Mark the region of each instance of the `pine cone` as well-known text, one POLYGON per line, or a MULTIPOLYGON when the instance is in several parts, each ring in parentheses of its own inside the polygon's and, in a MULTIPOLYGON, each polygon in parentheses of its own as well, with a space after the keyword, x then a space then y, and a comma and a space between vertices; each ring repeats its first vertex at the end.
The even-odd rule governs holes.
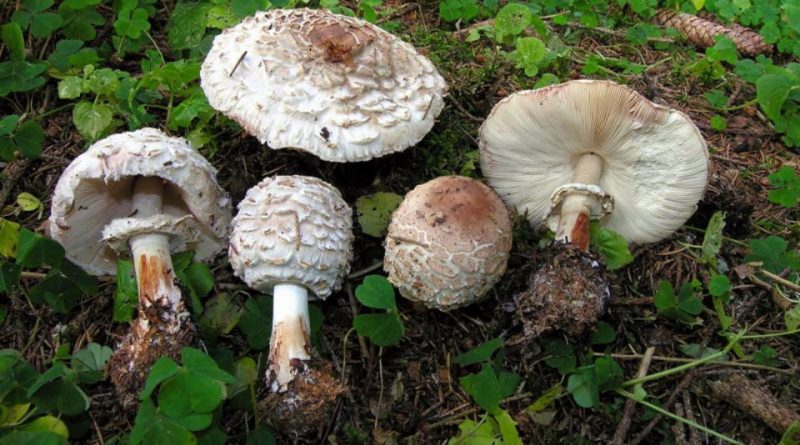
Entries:
POLYGON ((766 43, 762 37, 754 31, 734 23, 727 27, 710 20, 710 15, 706 15, 709 19, 703 18, 685 13, 672 10, 661 10, 654 18, 655 22, 662 26, 674 28, 686 36, 688 40, 696 45, 704 48, 713 46, 715 43, 714 36, 723 35, 731 39, 740 53, 745 56, 753 57, 759 54, 771 54, 773 50, 772 45, 766 43))

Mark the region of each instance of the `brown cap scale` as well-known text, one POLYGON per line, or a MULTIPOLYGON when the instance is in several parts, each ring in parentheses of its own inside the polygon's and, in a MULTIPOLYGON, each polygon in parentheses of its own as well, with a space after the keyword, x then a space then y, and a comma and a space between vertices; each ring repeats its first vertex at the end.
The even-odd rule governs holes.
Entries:
POLYGON ((202 66, 201 85, 211 106, 240 123, 245 130, 273 149, 292 148, 308 152, 326 161, 341 162, 363 161, 406 149, 420 141, 430 130, 443 107, 447 86, 434 65, 411 45, 371 23, 320 9, 275 9, 257 13, 218 35, 202 66))
POLYGON ((405 298, 424 303, 427 307, 448 310, 480 301, 505 272, 512 241, 511 221, 505 205, 489 187, 474 179, 456 176, 448 176, 435 179, 418 186, 406 195, 405 199, 394 213, 386 236, 384 267, 391 281, 405 298))

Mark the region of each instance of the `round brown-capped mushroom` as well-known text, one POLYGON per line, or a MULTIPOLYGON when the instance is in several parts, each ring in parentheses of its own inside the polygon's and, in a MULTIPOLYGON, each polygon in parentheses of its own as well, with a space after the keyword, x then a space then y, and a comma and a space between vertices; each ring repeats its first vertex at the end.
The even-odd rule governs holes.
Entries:
POLYGON ((265 179, 247 192, 232 223, 229 256, 234 272, 250 286, 258 290, 273 293, 273 313, 267 381, 270 393, 264 403, 268 422, 285 433, 301 436, 324 424, 332 409, 336 398, 344 390, 334 376, 330 364, 318 357, 310 343, 309 297, 323 300, 340 287, 349 270, 353 239, 351 210, 334 187, 317 178, 304 176, 278 176, 265 179))
POLYGON ((419 301, 431 308, 449 310, 480 301, 500 278, 505 271, 512 243, 512 228, 507 208, 497 195, 487 186, 471 178, 456 176, 438 177, 418 186, 408 193, 392 217, 385 243, 384 267, 390 280, 404 297, 413 301, 419 301))
POLYGON ((194 331, 174 280, 170 252, 194 249, 197 259, 207 259, 222 250, 226 244, 227 227, 231 217, 231 203, 226 193, 216 184, 214 167, 184 139, 170 137, 155 129, 147 128, 136 131, 112 135, 95 143, 66 168, 55 187, 48 224, 51 237, 63 244, 68 258, 94 275, 115 274, 117 259, 132 256, 137 279, 139 296, 139 315, 133 324, 133 328, 109 362, 107 368, 125 406, 133 406, 152 362, 162 356, 176 357, 182 347, 188 344, 194 331))
MULTIPOLYGON (((704 139, 690 118, 678 111, 652 103, 631 89, 609 81, 578 80, 534 90, 515 93, 496 104, 480 131, 481 168, 489 183, 509 205, 524 213, 535 227, 547 226, 554 231, 557 242, 571 243, 584 252, 588 252, 590 218, 632 242, 641 243, 660 240, 677 230, 693 213, 705 190, 708 171, 708 156, 704 139)), ((568 327, 575 333, 596 322, 597 312, 584 310, 586 305, 602 308, 610 295, 604 279, 596 271, 600 263, 588 253, 586 259, 578 261, 571 249, 563 249, 564 258, 556 258, 539 273, 554 274, 553 264, 571 264, 585 269, 561 280, 531 278, 531 290, 517 299, 528 331, 532 336, 547 330, 568 327), (552 285, 549 291, 536 283, 573 282, 578 275, 587 277, 586 282, 576 287, 552 285)))
POLYGON ((364 20, 335 14, 329 11, 298 8, 289 10, 277 9, 257 13, 217 36, 201 70, 201 85, 211 105, 241 124, 246 131, 274 149, 292 148, 309 152, 324 160, 338 162, 364 161, 402 150, 419 142, 430 130, 443 107, 446 84, 434 65, 411 45, 364 20))

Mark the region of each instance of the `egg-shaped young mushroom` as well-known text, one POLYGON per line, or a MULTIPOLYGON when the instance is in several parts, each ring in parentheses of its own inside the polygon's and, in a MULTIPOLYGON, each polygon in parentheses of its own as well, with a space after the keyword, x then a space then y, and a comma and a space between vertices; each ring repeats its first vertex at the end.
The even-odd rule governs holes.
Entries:
POLYGON ((169 137, 157 129, 147 128, 136 131, 112 135, 95 143, 66 168, 55 187, 48 224, 50 236, 64 246, 67 257, 92 274, 115 274, 118 259, 132 256, 138 285, 139 298, 138 315, 131 331, 109 361, 107 369, 118 391, 122 405, 129 407, 134 405, 151 364, 160 356, 177 357, 181 348, 189 343, 194 331, 174 280, 170 252, 194 250, 196 259, 208 258, 221 251, 227 243, 227 227, 231 217, 231 204, 226 192, 217 185, 214 167, 184 139, 169 137))
POLYGON ((309 298, 323 300, 340 287, 349 270, 353 242, 351 209, 334 187, 319 179, 305 176, 277 176, 265 179, 247 192, 232 223, 229 251, 230 261, 236 275, 256 290, 273 293, 272 329, 266 379, 270 394, 264 402, 268 422, 285 433, 300 436, 305 435, 322 425, 330 415, 334 402, 343 389, 333 374, 331 365, 314 353, 310 340, 309 298))
MULTIPOLYGON (((641 243, 659 241, 677 230, 693 213, 705 190, 708 171, 708 156, 704 139, 690 118, 679 111, 652 103, 629 88, 609 81, 578 80, 534 90, 515 93, 496 105, 480 129, 480 150, 481 168, 489 183, 507 203, 526 215, 535 227, 547 226, 555 232, 556 241, 562 246, 570 244, 588 253, 590 219, 618 233, 631 242, 641 243)), ((588 307, 602 309, 610 294, 596 259, 588 254, 578 261, 580 254, 565 246, 531 282, 531 289, 517 300, 527 331, 534 336, 549 329, 566 329, 575 334, 596 323, 597 311, 588 307), (565 275, 558 264, 581 268, 565 275), (582 275, 586 282, 575 284, 582 275), (576 286, 563 286, 557 283, 572 283, 576 286)))
POLYGON ((292 148, 311 153, 326 161, 341 162, 364 161, 403 150, 419 142, 430 130, 443 107, 446 84, 434 65, 411 45, 366 21, 321 10, 300 8, 291 10, 277 9, 257 13, 217 36, 202 66, 201 84, 211 106, 240 123, 246 131, 273 149, 292 148))
POLYGON ((384 267, 389 279, 404 297, 410 300, 422 302, 425 306, 446 311, 480 301, 497 282, 505 271, 512 243, 512 229, 508 210, 500 199, 489 187, 474 179, 457 176, 438 177, 418 186, 408 193, 392 217, 385 243, 384 267))

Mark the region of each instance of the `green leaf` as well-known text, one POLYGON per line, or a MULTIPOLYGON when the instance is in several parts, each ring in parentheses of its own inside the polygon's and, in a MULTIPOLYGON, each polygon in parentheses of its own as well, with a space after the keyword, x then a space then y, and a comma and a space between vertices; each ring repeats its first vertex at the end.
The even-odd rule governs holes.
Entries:
POLYGON ((393 287, 386 277, 378 275, 367 275, 362 282, 355 290, 355 294, 358 300, 365 306, 376 309, 388 309, 386 310, 396 309, 395 292, 393 287))
POLYGON ((453 362, 461 366, 465 366, 490 361, 493 354, 499 349, 503 347, 503 339, 498 337, 487 341, 467 352, 454 357, 453 362))
POLYGON ((114 296, 113 319, 116 322, 128 322, 132 320, 136 308, 138 304, 138 288, 133 263, 129 260, 118 260, 117 264, 116 283, 116 287, 114 296))
POLYGON ((571 345, 562 340, 551 340, 544 343, 544 348, 549 357, 545 359, 545 364, 558 370, 560 374, 565 375, 573 371, 577 363, 577 359, 574 351, 571 345))
POLYGON ((796 251, 792 250, 787 251, 787 241, 777 236, 772 235, 764 239, 750 240, 749 244, 750 252, 744 259, 745 262, 763 262, 763 268, 775 274, 780 274, 787 268, 791 271, 797 271, 800 267, 800 260, 796 251))
POLYGON ((249 298, 244 305, 244 310, 239 323, 239 329, 245 334, 248 344, 252 349, 261 350, 268 347, 271 333, 272 307, 272 299, 263 295, 253 298, 249 298))
POLYGON ((500 430, 503 441, 503 445, 523 445, 523 444, 516 427, 517 423, 512 418, 506 410, 500 410, 499 413, 494 415, 500 430))
POLYGON ((42 203, 38 198, 31 194, 27 192, 22 192, 17 195, 16 203, 22 211, 30 212, 38 210, 42 208, 42 203))
POLYGON ((26 157, 30 159, 35 159, 39 157, 41 153, 45 135, 43 130, 39 123, 35 121, 28 121, 21 125, 19 129, 14 136, 14 140, 21 153, 26 157))
POLYGON ((257 11, 269 9, 271 3, 267 0, 231 0, 231 11, 236 17, 240 19, 251 15, 257 11))
POLYGON ((40 408, 48 410, 56 410, 65 415, 71 416, 80 414, 86 411, 90 405, 90 400, 86 394, 76 385, 65 380, 58 376, 58 378, 41 386, 32 396, 32 401, 40 408))
POLYGON ((439 16, 446 21, 453 22, 460 20, 464 21, 468 21, 476 17, 479 11, 477 0, 441 0, 439 4, 439 16))
POLYGON ((738 53, 735 45, 731 39, 723 36, 715 36, 716 44, 706 49, 706 55, 708 59, 714 62, 726 62, 734 66, 738 61, 738 53))
POLYGON ((39 13, 44 11, 51 7, 54 3, 54 0, 23 0, 22 3, 25 8, 29 11, 33 13, 39 13))
POLYGON ((69 76, 59 82, 58 87, 58 92, 59 98, 64 99, 73 99, 78 98, 82 93, 84 80, 76 76, 69 76))
POLYGON ((209 5, 199 2, 192 2, 181 0, 175 6, 170 15, 166 29, 170 47, 175 50, 190 49, 195 47, 201 43, 205 32, 207 16, 209 5))
POLYGON ((18 248, 19 240, 20 225, 14 222, 1 218, 0 219, 0 255, 7 258, 11 258, 16 257, 18 248))
POLYGON ((716 131, 721 132, 727 129, 727 119, 722 116, 718 115, 714 115, 710 120, 710 124, 712 129, 716 131))
POLYGON ((216 335, 224 335, 230 333, 240 320, 243 310, 228 293, 220 293, 210 299, 205 305, 203 316, 201 320, 201 325, 209 329, 216 335))
POLYGON ((616 337, 616 333, 611 325, 603 321, 599 321, 594 332, 592 332, 590 340, 591 344, 594 345, 610 344, 614 341, 616 337))
POLYGON ((484 415, 479 423, 467 418, 459 424, 459 435, 449 440, 447 445, 499 445, 499 441, 500 429, 495 420, 487 415, 484 415))
POLYGON ((138 39, 144 33, 150 30, 149 15, 146 9, 140 8, 131 8, 125 7, 120 10, 114 23, 114 28, 119 36, 128 37, 134 39, 138 39))
POLYGON ((209 105, 206 96, 199 87, 193 87, 189 96, 174 108, 169 116, 168 127, 173 130, 190 127, 193 121, 199 118, 201 122, 208 120, 215 114, 215 110, 209 105))
POLYGON ((113 352, 109 347, 92 342, 83 349, 73 355, 71 361, 71 365, 74 370, 79 373, 81 383, 90 384, 98 382, 103 379, 103 371, 107 362, 111 356, 113 352))
POLYGON ((754 363, 764 366, 770 366, 774 367, 779 366, 780 362, 776 359, 778 358, 777 352, 774 348, 767 346, 762 346, 759 350, 753 353, 753 359, 754 363))
POLYGON ((608 391, 620 387, 623 381, 623 373, 622 369, 616 361, 611 356, 606 356, 604 357, 600 357, 595 360, 595 366, 594 371, 596 375, 598 388, 601 391, 608 391))
POLYGON ((710 219, 705 232, 701 249, 702 257, 706 263, 716 268, 717 262, 717 256, 719 253, 722 245, 723 237, 723 230, 725 226, 725 213, 717 210, 710 219))
POLYGON ((392 214, 402 201, 403 197, 394 193, 380 192, 369 195, 365 195, 358 198, 356 202, 356 209, 358 222, 365 234, 375 237, 383 237, 386 233, 387 228, 392 214))
POLYGON ((575 402, 580 406, 584 408, 593 408, 599 404, 599 391, 597 382, 597 378, 593 369, 583 369, 569 376, 567 384, 567 390, 572 396, 575 402))
POLYGON ((0 135, 8 135, 12 133, 16 127, 19 120, 19 115, 9 115, 0 119, 0 135))
POLYGON ((769 192, 768 199, 770 202, 775 203, 788 208, 795 208, 800 202, 800 175, 797 175, 792 167, 784 165, 777 171, 769 175, 767 178, 771 186, 777 187, 777 190, 773 190, 769 192))
POLYGON ((186 347, 181 350, 182 361, 185 368, 195 373, 226 383, 236 383, 236 378, 218 367, 216 361, 208 355, 195 348, 186 347))
POLYGON ((784 313, 784 322, 786 326, 786 330, 791 331, 797 330, 800 326, 800 304, 796 304, 794 307, 784 313))
POLYGON ((98 139, 105 132, 110 129, 112 123, 113 111, 109 105, 100 103, 93 103, 86 101, 81 101, 73 108, 73 121, 78 130, 83 136, 91 141, 98 139))
POLYGON ((542 412, 551 406, 556 399, 562 394, 563 388, 560 383, 557 383, 540 396, 530 405, 525 410, 529 413, 537 413, 542 412))
POLYGON ((21 273, 21 266, 17 264, 2 262, 0 265, 0 294, 8 294, 11 290, 19 281, 21 273))
POLYGON ((535 37, 519 37, 516 42, 516 48, 511 57, 516 61, 516 67, 524 69, 526 76, 533 77, 538 74, 540 65, 545 58, 547 50, 545 44, 539 39, 535 37))
POLYGON ((33 35, 38 38, 44 38, 49 36, 63 25, 63 20, 57 13, 44 13, 33 16, 30 26, 30 30, 33 35))
POLYGON ((141 444, 154 445, 193 445, 197 444, 197 438, 187 429, 173 420, 165 417, 158 412, 151 401, 146 400, 141 403, 132 429, 130 435, 130 445, 137 445, 141 444))
POLYGON ((58 242, 45 238, 27 229, 23 228, 19 230, 19 244, 17 252, 17 263, 27 268, 34 269, 46 264, 56 268, 60 266, 65 254, 64 249, 58 242))
POLYGON ((714 275, 709 282, 708 287, 709 293, 713 296, 718 297, 722 297, 727 295, 730 290, 730 282, 728 278, 724 275, 714 275))
POLYGON ((40 431, 32 431, 16 430, 18 431, 13 431, 4 436, 0 437, 0 445, 69 445, 69 443, 64 437, 52 432, 40 431))
MULTIPOLYGON (((479 406, 492 414, 499 413, 499 404, 504 398, 513 394, 513 389, 510 394, 507 389, 513 381, 513 379, 505 378, 509 382, 502 386, 492 366, 488 364, 484 364, 480 372, 475 374, 470 374, 459 379, 459 381, 465 392, 471 396, 479 406)), ((506 373, 516 377, 518 383, 520 378, 510 373, 506 373)))
POLYGON ((47 414, 21 426, 19 429, 25 431, 49 432, 50 433, 56 434, 66 439, 69 437, 69 432, 67 426, 58 418, 47 414))
POLYGON ((45 82, 45 78, 40 75, 47 69, 47 64, 43 63, 30 63, 22 61, 6 62, 0 63, 0 97, 3 97, 12 92, 25 92, 33 90, 42 86, 45 82))
POLYGON ((247 437, 246 445, 275 445, 276 441, 274 435, 267 429, 262 427, 256 430, 250 432, 247 437))
POLYGON ((597 250, 606 262, 606 267, 610 270, 616 270, 630 263, 634 258, 629 249, 628 242, 620 235, 614 232, 609 229, 603 228, 596 224, 591 224, 591 240, 597 250))
POLYGON ((531 23, 533 17, 533 13, 527 6, 517 3, 509 3, 502 8, 498 13, 495 20, 495 33, 497 41, 502 42, 506 36, 516 36, 521 34, 531 23))
POLYGON ((165 357, 161 357, 153 365, 147 378, 143 389, 140 394, 140 400, 145 400, 149 398, 157 386, 177 374, 181 369, 177 363, 170 359, 165 357))
POLYGON ((786 101, 792 88, 797 86, 798 82, 786 75, 768 74, 759 78, 756 83, 756 98, 759 104, 769 118, 773 121, 779 122, 782 119, 781 112, 783 105, 786 101))
POLYGON ((8 23, 3 25, 0 31, 0 37, 10 54, 10 60, 17 62, 24 61, 25 57, 25 48, 24 39, 21 28, 18 23, 8 23))
POLYGON ((727 102, 729 99, 727 95, 723 91, 716 89, 708 91, 704 95, 704 96, 711 106, 716 109, 721 109, 726 107, 727 102))
POLYGON ((355 317, 353 321, 353 326, 356 330, 358 334, 367 337, 374 344, 380 346, 389 346, 397 344, 403 336, 404 328, 403 324, 399 317, 396 313, 385 313, 383 314, 362 314, 355 317))
MULTIPOLYGON (((787 429, 782 436, 781 440, 777 445, 800 445, 800 421, 794 421, 787 429)), ((800 10, 800 8, 796 9, 800 10)))

